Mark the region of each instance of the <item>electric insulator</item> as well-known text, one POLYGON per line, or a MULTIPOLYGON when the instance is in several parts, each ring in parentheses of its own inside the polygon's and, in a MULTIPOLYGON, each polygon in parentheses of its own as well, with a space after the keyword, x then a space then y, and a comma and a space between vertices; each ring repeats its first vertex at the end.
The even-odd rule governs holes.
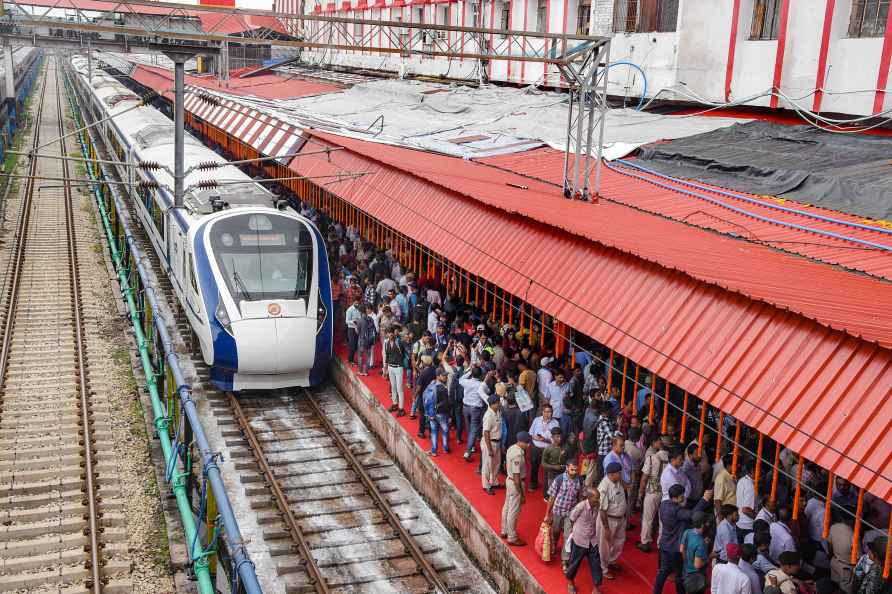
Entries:
POLYGON ((225 164, 221 163, 208 161, 206 162, 202 162, 198 164, 195 168, 200 171, 215 169, 222 167, 225 164))
POLYGON ((138 169, 149 170, 158 170, 162 168, 161 164, 157 162, 153 161, 142 161, 137 164, 138 169))
POLYGON ((219 184, 216 180, 201 180, 195 185, 199 188, 204 189, 208 189, 217 188, 219 184))
POLYGON ((141 180, 137 185, 138 188, 143 189, 159 189, 159 185, 156 181, 151 181, 141 180))

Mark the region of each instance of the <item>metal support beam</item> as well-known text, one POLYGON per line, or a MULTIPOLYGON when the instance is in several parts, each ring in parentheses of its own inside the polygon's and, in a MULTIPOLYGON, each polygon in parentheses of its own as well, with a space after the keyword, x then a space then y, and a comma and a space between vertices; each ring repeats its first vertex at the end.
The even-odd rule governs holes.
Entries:
POLYGON ((597 201, 600 189, 604 128, 607 111, 607 67, 609 60, 609 41, 573 53, 566 62, 559 63, 558 67, 569 84, 569 101, 567 127, 567 141, 564 165, 564 198, 597 201), (596 129, 597 139, 593 145, 596 129))
POLYGON ((179 52, 164 52, 175 63, 174 74, 175 83, 174 94, 174 203, 174 208, 182 208, 184 201, 184 85, 184 70, 185 62, 192 57, 193 53, 179 52))

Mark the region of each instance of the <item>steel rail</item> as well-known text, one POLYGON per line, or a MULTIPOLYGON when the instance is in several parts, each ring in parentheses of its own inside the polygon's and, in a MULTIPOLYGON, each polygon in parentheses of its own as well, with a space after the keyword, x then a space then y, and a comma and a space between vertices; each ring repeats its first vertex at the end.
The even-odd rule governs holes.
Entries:
POLYGON ((319 594, 327 594, 331 591, 312 555, 310 547, 299 524, 291 511, 285 494, 267 461, 256 435, 247 420, 238 400, 231 391, 226 391, 226 397, 236 417, 238 423, 247 441, 252 454, 273 494, 275 503, 284 521, 293 540, 297 545, 304 560, 312 583, 319 594))
MULTIPOLYGON (((80 292, 80 281, 71 188, 66 183, 64 190, 67 241, 72 295, 72 307, 74 318, 74 337, 80 396, 80 410, 83 430, 86 496, 88 509, 88 519, 91 581, 89 586, 93 594, 101 594, 103 587, 101 572, 99 533, 99 514, 97 506, 98 495, 94 481, 92 432, 91 427, 91 410, 84 342, 80 292)), ((56 56, 56 98, 58 109, 59 151, 62 156, 66 155, 65 130, 63 113, 62 92, 59 73, 62 66, 56 56)), ((63 177, 69 177, 69 165, 67 160, 61 160, 63 177)))
POLYGON ((449 590, 448 586, 442 581, 433 565, 428 561, 423 552, 409 532, 402 524, 400 520, 369 474, 350 448, 350 446, 328 418, 309 390, 302 389, 307 401, 327 432, 341 451, 369 494, 381 510, 388 522, 395 530, 398 536, 434 591, 440 594, 447 594, 449 590))
MULTIPOLYGON (((5 385, 6 372, 12 341, 12 334, 10 330, 13 325, 13 319, 18 299, 20 277, 27 239, 27 232, 30 220, 31 206, 37 170, 37 160, 32 158, 29 164, 29 174, 26 184, 15 233, 13 238, 15 242, 15 252, 12 258, 12 268, 11 277, 7 288, 8 300, 8 306, 0 327, 0 335, 2 335, 2 345, 0 345, 0 399, 5 385)), ((39 145, 40 137, 40 125, 43 115, 45 93, 41 93, 34 128, 32 143, 35 148, 39 145)), ((45 68, 43 79, 43 88, 44 92, 48 76, 48 68, 45 68)))

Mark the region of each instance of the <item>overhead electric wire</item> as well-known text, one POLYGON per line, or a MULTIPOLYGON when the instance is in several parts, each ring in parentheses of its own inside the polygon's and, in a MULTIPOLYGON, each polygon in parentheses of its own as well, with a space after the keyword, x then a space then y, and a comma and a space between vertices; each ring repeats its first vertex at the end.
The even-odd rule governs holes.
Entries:
MULTIPOLYGON (((795 424, 745 397, 662 350, 594 312, 582 306, 519 270, 512 265, 468 240, 448 230, 439 222, 406 204, 389 193, 371 184, 365 178, 357 178, 358 183, 362 184, 434 226, 474 250, 500 264, 512 272, 529 281, 530 285, 535 284, 548 293, 559 299, 570 307, 581 311, 642 346, 649 351, 682 368, 701 379, 706 383, 731 396, 738 403, 735 409, 745 404, 789 429, 806 437, 833 452, 858 467, 869 471, 882 478, 892 481, 892 476, 886 474, 881 470, 868 466, 795 424)), ((326 144, 311 138, 307 141, 324 147, 326 144)), ((334 166, 346 171, 334 158, 330 161, 334 166)))

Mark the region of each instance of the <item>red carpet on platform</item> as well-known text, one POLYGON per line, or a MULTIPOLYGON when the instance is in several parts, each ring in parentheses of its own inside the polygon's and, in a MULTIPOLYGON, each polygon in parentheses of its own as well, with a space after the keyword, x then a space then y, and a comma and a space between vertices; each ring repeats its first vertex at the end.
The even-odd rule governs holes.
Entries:
MULTIPOLYGON (((464 446, 456 444, 454 432, 450 436, 450 454, 444 454, 440 451, 434 461, 470 503, 486 520, 496 534, 500 531, 501 511, 505 495, 504 489, 495 490, 495 496, 491 496, 482 490, 481 477, 476 472, 478 458, 476 453, 469 464, 463 458, 464 446)), ((562 573, 559 560, 554 558, 548 563, 544 563, 534 552, 533 543, 545 514, 546 506, 540 489, 537 493, 527 492, 526 503, 522 509, 518 527, 519 536, 529 544, 522 547, 510 547, 514 554, 549 594, 567 593, 567 582, 562 573)), ((649 554, 642 553, 634 545, 640 533, 637 516, 632 519, 637 528, 627 532, 626 544, 619 561, 620 571, 615 572, 616 580, 604 580, 601 590, 606 593, 639 594, 651 594, 659 560, 656 551, 649 554)), ((380 374, 379 368, 370 371, 370 376, 360 378, 383 405, 390 406, 389 384, 380 374)), ((400 424, 424 451, 430 451, 430 439, 417 438, 418 420, 410 420, 408 415, 398 420, 400 424)), ((591 576, 585 563, 577 575, 576 586, 580 594, 588 594, 592 587, 591 576)), ((346 360, 346 350, 342 342, 335 351, 339 357, 346 360)), ((664 588, 665 594, 672 594, 676 591, 671 578, 664 588)), ((410 401, 407 397, 407 413, 410 401)), ((505 481, 503 474, 499 481, 505 481)))

